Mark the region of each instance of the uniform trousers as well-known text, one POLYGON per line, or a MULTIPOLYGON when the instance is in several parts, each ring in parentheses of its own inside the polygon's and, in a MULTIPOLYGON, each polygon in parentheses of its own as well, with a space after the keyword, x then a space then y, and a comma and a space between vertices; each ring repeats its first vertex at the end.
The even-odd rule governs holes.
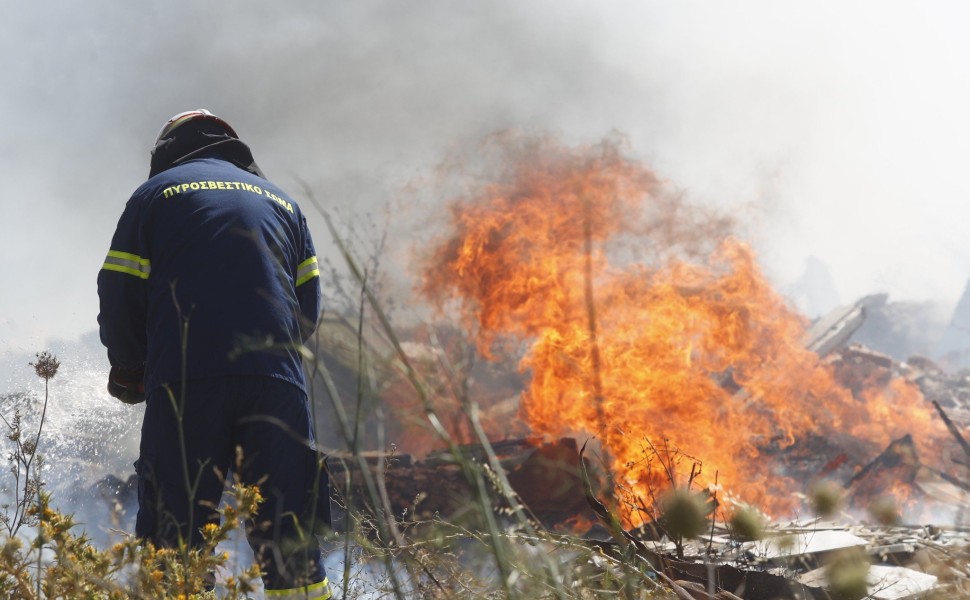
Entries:
POLYGON ((139 509, 136 520, 136 534, 162 547, 175 547, 184 542, 195 548, 202 545, 201 529, 206 523, 219 522, 218 506, 229 474, 234 472, 245 484, 258 485, 265 500, 247 531, 247 538, 262 569, 265 589, 290 589, 326 581, 317 535, 331 526, 329 483, 322 456, 315 450, 313 427, 307 396, 297 385, 268 376, 228 376, 187 381, 183 387, 178 383, 156 389, 149 394, 142 429, 140 455, 137 463, 139 509))

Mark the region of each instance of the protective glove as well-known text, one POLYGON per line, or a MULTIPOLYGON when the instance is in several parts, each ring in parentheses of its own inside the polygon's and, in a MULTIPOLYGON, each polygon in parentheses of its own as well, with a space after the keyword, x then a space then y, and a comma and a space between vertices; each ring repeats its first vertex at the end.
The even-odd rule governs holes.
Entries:
POLYGON ((145 401, 144 378, 144 367, 119 367, 115 366, 110 369, 107 390, 109 394, 127 404, 137 404, 145 401))

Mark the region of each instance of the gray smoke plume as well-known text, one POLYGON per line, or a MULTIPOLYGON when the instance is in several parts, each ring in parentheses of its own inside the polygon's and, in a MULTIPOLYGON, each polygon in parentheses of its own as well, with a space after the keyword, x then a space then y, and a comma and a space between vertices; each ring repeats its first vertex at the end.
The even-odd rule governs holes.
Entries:
MULTIPOLYGON (((440 1, 289 2, 285 7, 253 1, 196 3, 181 0, 151 7, 98 1, 61 6, 21 3, 8 7, 0 31, 0 65, 5 73, 0 163, 4 173, 0 316, 0 342, 5 350, 28 352, 51 338, 77 336, 93 328, 97 306, 92 284, 125 199, 147 173, 148 149, 160 124, 175 112, 204 106, 228 119, 252 146, 267 175, 296 194, 304 180, 323 203, 352 220, 369 211, 394 222, 394 247, 420 237, 436 207, 401 205, 401 188, 422 183, 452 148, 466 148, 493 131, 509 128, 558 133, 566 143, 594 143, 614 130, 629 137, 631 148, 658 174, 696 199, 742 211, 769 273, 782 284, 792 283, 811 254, 830 266, 838 294, 847 299, 882 290, 899 299, 936 297, 955 304, 970 268, 957 215, 963 211, 962 139, 968 139, 965 49, 956 6, 948 3, 896 4, 819 3, 808 6, 761 1, 714 7, 706 3, 505 1, 463 4, 440 1)), ((324 251, 329 251, 321 218, 311 218, 324 251)))

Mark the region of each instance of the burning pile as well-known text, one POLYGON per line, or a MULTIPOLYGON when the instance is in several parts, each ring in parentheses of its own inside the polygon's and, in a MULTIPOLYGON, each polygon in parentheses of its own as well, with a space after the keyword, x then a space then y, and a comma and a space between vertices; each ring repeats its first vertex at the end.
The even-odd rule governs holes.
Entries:
MULTIPOLYGON (((421 291, 430 299, 461 306, 464 326, 474 334, 479 351, 487 358, 510 344, 528 344, 519 368, 532 376, 521 398, 521 413, 535 435, 596 437, 610 456, 615 479, 633 497, 648 498, 690 474, 670 472, 671 464, 650 446, 675 448, 702 465, 701 483, 722 488, 736 499, 782 515, 794 507, 794 493, 804 491, 804 483, 786 478, 782 451, 809 436, 851 440, 874 457, 892 440, 911 434, 924 461, 937 457, 948 434, 916 387, 900 379, 840 383, 833 368, 802 344, 807 324, 767 282, 750 247, 735 237, 731 219, 686 204, 680 195, 670 193, 650 170, 623 154, 621 144, 611 139, 591 147, 565 148, 550 140, 513 137, 500 144, 496 176, 450 203, 449 234, 430 250, 421 291)), ((624 515, 633 526, 643 517, 629 505, 624 515)))

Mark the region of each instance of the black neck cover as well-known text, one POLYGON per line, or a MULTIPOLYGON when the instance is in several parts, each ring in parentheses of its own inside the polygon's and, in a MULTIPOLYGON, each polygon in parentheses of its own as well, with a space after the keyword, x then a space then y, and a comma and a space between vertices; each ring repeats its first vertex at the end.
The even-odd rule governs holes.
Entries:
POLYGON ((187 123, 179 127, 168 136, 157 143, 152 153, 149 178, 190 159, 206 156, 216 156, 230 162, 243 169, 260 177, 265 177, 255 162, 249 146, 232 136, 217 124, 210 121, 200 120, 201 121, 187 123))

